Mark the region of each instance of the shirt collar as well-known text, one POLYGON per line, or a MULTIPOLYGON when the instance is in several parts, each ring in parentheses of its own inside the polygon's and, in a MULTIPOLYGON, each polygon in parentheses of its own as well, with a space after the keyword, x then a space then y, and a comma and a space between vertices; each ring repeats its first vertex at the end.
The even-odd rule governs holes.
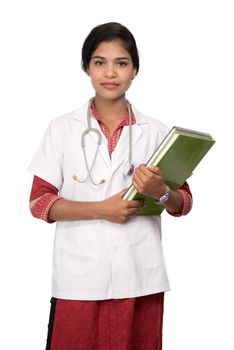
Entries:
MULTIPOLYGON (((105 124, 101 119, 97 112, 95 103, 94 100, 91 106, 91 110, 92 114, 99 123, 105 124)), ((124 114, 123 118, 120 123, 118 127, 119 128, 124 126, 128 126, 129 124, 129 117, 127 112, 126 114, 124 114)), ((135 115, 132 110, 132 106, 130 105, 131 114, 132 120, 132 125, 136 124, 136 120, 135 115)))

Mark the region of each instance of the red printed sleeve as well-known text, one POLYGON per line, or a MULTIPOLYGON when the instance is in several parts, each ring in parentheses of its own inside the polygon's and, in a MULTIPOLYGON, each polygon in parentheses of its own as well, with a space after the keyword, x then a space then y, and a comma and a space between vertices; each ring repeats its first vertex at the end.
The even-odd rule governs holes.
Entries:
POLYGON ((179 213, 175 213, 167 212, 171 215, 177 217, 188 214, 192 208, 193 201, 192 196, 192 192, 191 194, 190 188, 187 182, 185 182, 183 186, 179 189, 178 188, 178 192, 182 195, 183 199, 183 207, 181 212, 179 213))
POLYGON ((50 220, 48 216, 49 211, 51 207, 57 200, 61 198, 58 194, 58 190, 56 187, 42 179, 36 176, 34 176, 30 197, 30 210, 33 216, 39 219, 41 219, 49 223, 53 223, 55 221, 50 220))

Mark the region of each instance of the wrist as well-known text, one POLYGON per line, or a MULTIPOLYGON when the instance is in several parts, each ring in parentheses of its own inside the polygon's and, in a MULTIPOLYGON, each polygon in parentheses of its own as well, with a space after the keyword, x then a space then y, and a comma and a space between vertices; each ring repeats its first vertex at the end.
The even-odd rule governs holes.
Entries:
POLYGON ((155 199, 155 202, 160 205, 164 205, 164 202, 165 204, 168 200, 170 196, 171 190, 168 186, 165 186, 165 189, 161 196, 155 199))
POLYGON ((103 205, 103 201, 95 201, 97 202, 93 202, 92 209, 93 209, 92 212, 92 219, 95 220, 102 220, 103 218, 103 211, 102 209, 103 205))

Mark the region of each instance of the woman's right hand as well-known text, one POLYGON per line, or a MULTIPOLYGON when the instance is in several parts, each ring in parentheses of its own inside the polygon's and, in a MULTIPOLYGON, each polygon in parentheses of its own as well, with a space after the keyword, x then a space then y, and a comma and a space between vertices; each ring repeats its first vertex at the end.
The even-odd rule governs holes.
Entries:
POLYGON ((54 203, 51 207, 48 216, 49 219, 53 221, 60 221, 67 220, 65 221, 80 220, 104 220, 115 223, 124 223, 135 215, 144 205, 144 201, 138 200, 127 201, 122 199, 123 195, 127 192, 127 188, 114 195, 102 201, 95 201, 91 202, 83 201, 73 201, 61 198, 54 203))
POLYGON ((100 207, 100 219, 107 220, 107 221, 120 224, 125 222, 136 215, 138 211, 142 209, 144 205, 144 201, 142 200, 133 200, 129 201, 127 200, 123 200, 122 198, 127 191, 127 189, 124 189, 116 194, 100 202, 99 201, 100 207))

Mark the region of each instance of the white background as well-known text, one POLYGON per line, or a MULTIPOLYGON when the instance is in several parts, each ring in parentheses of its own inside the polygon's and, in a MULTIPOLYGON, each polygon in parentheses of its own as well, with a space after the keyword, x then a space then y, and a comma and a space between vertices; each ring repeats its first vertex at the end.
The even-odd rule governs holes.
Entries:
POLYGON ((234 322, 234 312, 233 251, 234 247, 233 212, 233 132, 231 124, 234 112, 233 100, 234 90, 234 13, 231 1, 188 0, 135 2, 123 0, 112 1, 32 0, 8 0, 0 4, 0 33, 1 37, 0 72, 1 191, 0 302, 1 331, 0 349, 44 350, 47 331, 51 280, 51 267, 54 226, 34 219, 29 215, 28 202, 32 177, 26 170, 50 120, 62 114, 77 108, 93 94, 89 80, 80 68, 80 53, 83 40, 95 25, 109 21, 117 21, 126 25, 133 33, 137 41, 141 62, 140 71, 127 96, 138 109, 161 120, 169 126, 178 125, 211 133, 218 142, 198 167, 190 182, 194 197, 194 209, 188 217, 174 219, 163 213, 163 242, 172 291, 166 294, 164 326, 164 350, 234 350, 233 326, 234 322))

